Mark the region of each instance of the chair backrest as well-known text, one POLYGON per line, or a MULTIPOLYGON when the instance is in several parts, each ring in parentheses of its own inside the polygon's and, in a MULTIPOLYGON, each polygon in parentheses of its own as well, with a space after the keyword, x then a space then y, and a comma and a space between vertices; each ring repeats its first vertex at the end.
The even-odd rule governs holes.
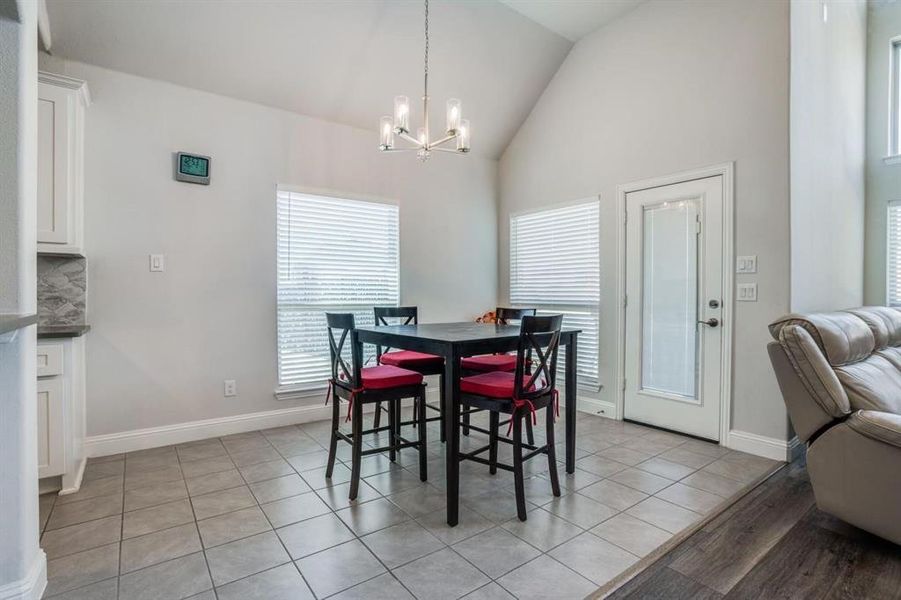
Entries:
POLYGON ((414 306, 406 306, 402 307, 373 307, 375 322, 375 326, 385 326, 398 324, 402 325, 413 324, 418 324, 418 307, 414 306), (397 322, 389 322, 388 319, 397 319, 397 322))
POLYGON ((556 372, 558 352, 563 316, 557 315, 540 317, 526 315, 522 317, 520 335, 517 351, 517 364, 514 376, 514 396, 519 399, 529 399, 553 392, 556 382, 556 372), (534 353, 536 365, 534 371, 530 373, 526 363, 533 363, 529 356, 534 353), (543 344, 540 339, 546 340, 543 344))
MULTIPOLYGON (((418 307, 414 306, 394 307, 373 307, 376 328, 380 326, 418 324, 418 307)), ((380 361, 382 354, 391 350, 389 347, 376 346, 376 357, 377 363, 380 361)))
POLYGON ((348 385, 354 388, 359 387, 362 356, 358 356, 358 349, 351 346, 351 358, 350 365, 344 358, 344 348, 355 327, 354 315, 350 313, 326 313, 328 338, 331 363, 331 372, 332 380, 337 384, 348 385))
POLYGON ((537 311, 535 308, 519 308, 497 307, 495 312, 496 320, 499 324, 506 324, 512 320, 521 320, 526 316, 535 316, 537 311))

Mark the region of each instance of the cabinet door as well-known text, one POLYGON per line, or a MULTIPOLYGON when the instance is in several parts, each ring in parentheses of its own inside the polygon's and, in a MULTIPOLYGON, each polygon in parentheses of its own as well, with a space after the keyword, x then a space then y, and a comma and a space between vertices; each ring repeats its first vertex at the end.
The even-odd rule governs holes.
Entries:
POLYGON ((74 191, 74 180, 72 171, 74 164, 72 153, 75 99, 74 93, 70 90, 43 83, 39 85, 38 120, 38 162, 37 241, 42 243, 63 244, 73 243, 70 239, 70 206, 74 191))
POLYGON ((63 446, 63 380, 58 377, 37 379, 37 413, 38 429, 37 433, 39 478, 61 475, 65 469, 65 458, 63 446))

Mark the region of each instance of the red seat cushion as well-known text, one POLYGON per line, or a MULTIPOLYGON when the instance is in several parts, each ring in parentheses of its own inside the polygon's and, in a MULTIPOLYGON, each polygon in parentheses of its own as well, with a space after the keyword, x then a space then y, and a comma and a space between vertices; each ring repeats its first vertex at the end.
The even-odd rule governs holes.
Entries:
POLYGON ((467 393, 494 398, 503 398, 512 399, 514 387, 514 373, 503 371, 492 371, 494 372, 482 373, 460 379, 460 392, 467 393))
POLYGON ((468 370, 485 372, 502 371, 514 371, 516 367, 517 355, 500 354, 498 355, 487 355, 468 357, 462 359, 462 368, 468 370))
POLYGON ((412 369, 427 367, 434 367, 443 364, 444 357, 414 351, 402 350, 401 351, 387 352, 381 355, 380 360, 380 364, 412 369))
POLYGON ((422 384, 423 376, 416 372, 389 365, 379 365, 381 366, 367 367, 361 370, 362 385, 364 389, 382 389, 422 384))

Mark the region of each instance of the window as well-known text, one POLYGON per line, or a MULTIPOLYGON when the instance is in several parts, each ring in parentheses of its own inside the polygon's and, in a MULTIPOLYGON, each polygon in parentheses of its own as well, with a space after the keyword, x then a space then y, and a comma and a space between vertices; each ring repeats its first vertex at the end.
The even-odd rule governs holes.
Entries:
POLYGON ((280 189, 277 194, 277 322, 278 380, 280 388, 313 389, 323 387, 331 373, 324 312, 353 312, 358 325, 373 325, 373 305, 399 305, 399 213, 396 205, 305 194, 280 189))
POLYGON ((887 237, 887 305, 894 307, 901 307, 901 201, 889 202, 887 220, 888 224, 887 237))
POLYGON ((892 41, 890 95, 890 107, 889 121, 891 130, 889 134, 889 140, 890 144, 889 155, 894 156, 901 155, 901 39, 896 39, 892 41))
MULTIPOLYGON (((512 216, 510 228, 510 300, 512 305, 519 307, 536 307, 540 314, 563 314, 565 327, 580 328, 577 371, 580 384, 588 386, 598 386, 598 353, 600 281, 599 250, 599 202, 593 201, 570 206, 512 216)), ((563 360, 558 363, 558 372, 562 372, 563 360)))

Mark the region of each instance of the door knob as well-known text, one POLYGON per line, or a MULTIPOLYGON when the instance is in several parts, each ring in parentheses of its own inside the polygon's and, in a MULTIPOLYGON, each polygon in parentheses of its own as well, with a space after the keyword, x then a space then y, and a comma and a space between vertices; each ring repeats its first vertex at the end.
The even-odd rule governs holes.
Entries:
POLYGON ((698 321, 699 324, 703 324, 713 328, 717 327, 719 324, 719 320, 716 318, 709 318, 711 319, 698 321))

